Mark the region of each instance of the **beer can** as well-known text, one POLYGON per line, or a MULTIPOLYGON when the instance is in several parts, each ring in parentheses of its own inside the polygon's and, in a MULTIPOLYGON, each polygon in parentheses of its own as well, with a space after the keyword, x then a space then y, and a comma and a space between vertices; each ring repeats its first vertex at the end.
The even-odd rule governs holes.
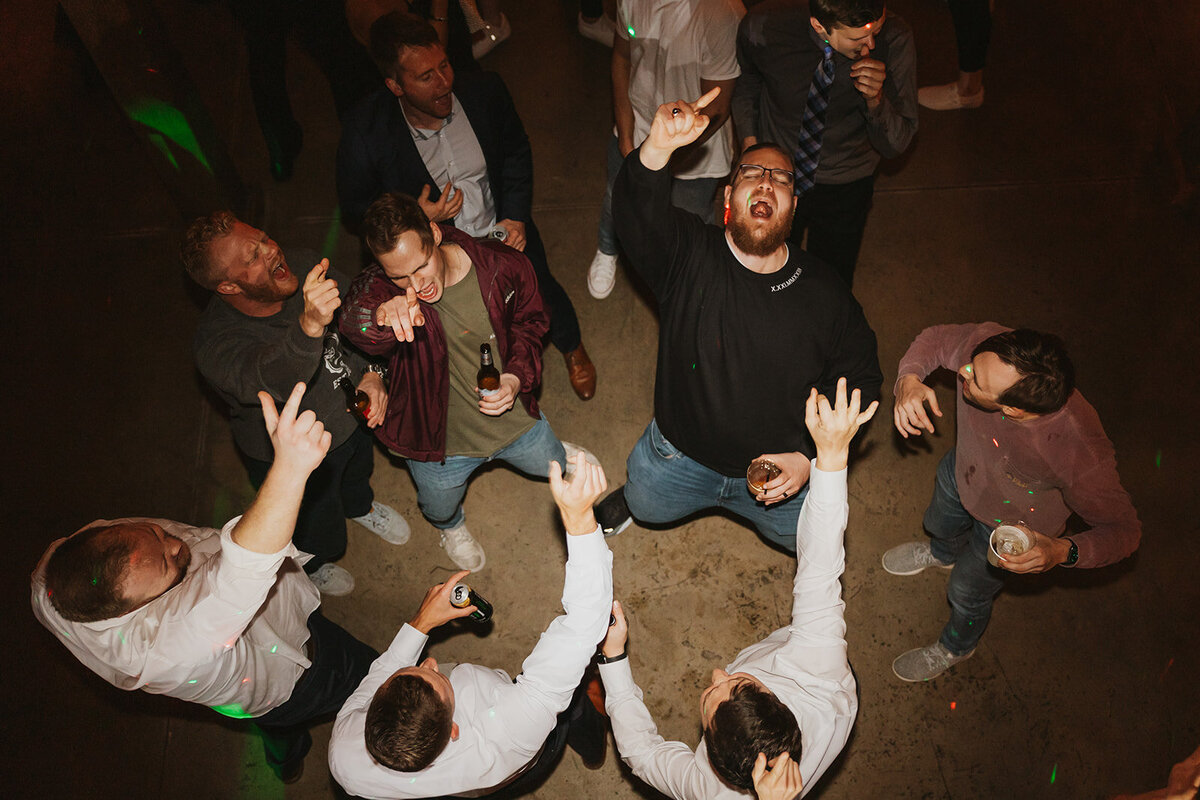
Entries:
POLYGON ((453 587, 450 597, 450 601, 453 606, 460 609, 473 605, 478 609, 470 614, 469 618, 479 622, 487 621, 492 617, 493 607, 490 603, 466 584, 460 582, 453 587))
POLYGON ((489 237, 502 242, 506 241, 508 234, 507 229, 501 226, 497 225, 490 230, 488 234, 489 237))

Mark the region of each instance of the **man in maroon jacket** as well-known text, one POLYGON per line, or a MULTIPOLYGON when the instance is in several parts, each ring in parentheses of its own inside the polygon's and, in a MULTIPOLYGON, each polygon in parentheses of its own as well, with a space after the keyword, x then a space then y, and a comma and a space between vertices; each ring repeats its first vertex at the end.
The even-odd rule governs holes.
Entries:
POLYGON ((533 392, 540 382, 543 337, 549 327, 531 264, 524 255, 498 242, 476 240, 450 226, 431 223, 416 200, 403 194, 384 194, 371 204, 364 218, 363 239, 379 263, 366 268, 350 285, 340 325, 343 334, 367 353, 390 357, 389 401, 384 421, 375 434, 392 452, 405 458, 417 488, 419 506, 426 519, 442 532, 442 545, 461 569, 479 570, 485 563, 484 551, 465 526, 462 502, 470 475, 485 462, 499 458, 528 474, 546 477, 551 459, 568 466, 563 445, 540 413, 533 392), (483 344, 488 345, 500 377, 500 387, 488 393, 475 384, 483 344))

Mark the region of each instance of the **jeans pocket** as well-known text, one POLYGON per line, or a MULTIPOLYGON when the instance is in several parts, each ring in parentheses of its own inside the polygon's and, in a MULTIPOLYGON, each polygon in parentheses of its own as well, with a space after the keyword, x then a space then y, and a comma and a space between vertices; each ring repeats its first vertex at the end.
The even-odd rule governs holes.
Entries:
POLYGON ((661 432, 656 422, 652 422, 649 431, 651 445, 659 457, 666 460, 670 460, 678 457, 681 453, 661 432))

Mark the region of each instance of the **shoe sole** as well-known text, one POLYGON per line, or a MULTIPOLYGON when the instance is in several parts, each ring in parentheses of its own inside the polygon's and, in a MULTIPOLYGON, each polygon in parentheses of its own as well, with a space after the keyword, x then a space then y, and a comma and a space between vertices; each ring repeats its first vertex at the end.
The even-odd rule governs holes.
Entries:
POLYGON ((910 576, 918 574, 930 568, 936 568, 949 571, 953 568, 954 564, 934 564, 911 571, 897 571, 890 568, 885 564, 881 564, 887 573, 898 576, 910 576))
POLYGON ((602 530, 605 538, 611 538, 617 536, 629 527, 633 523, 632 516, 624 521, 621 525, 611 531, 612 532, 602 530))
POLYGON ((601 300, 606 299, 612 292, 615 287, 615 283, 602 293, 595 290, 589 282, 588 286, 588 292, 594 299, 601 300))

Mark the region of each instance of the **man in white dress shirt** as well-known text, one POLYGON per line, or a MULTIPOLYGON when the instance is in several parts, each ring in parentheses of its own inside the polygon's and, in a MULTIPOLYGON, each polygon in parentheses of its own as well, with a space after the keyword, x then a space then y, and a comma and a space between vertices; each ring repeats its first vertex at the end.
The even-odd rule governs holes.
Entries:
MULTIPOLYGON (((578 685, 608 627, 612 598, 612 556, 592 512, 592 504, 606 489, 603 471, 577 453, 571 483, 564 482, 558 462, 550 462, 550 485, 565 527, 568 556, 562 602, 567 613, 552 621, 514 680, 503 671, 464 663, 442 673, 435 658, 419 659, 432 629, 475 610, 454 608, 448 594, 467 570, 430 589, 413 620, 404 625, 337 716, 328 757, 333 776, 348 793, 367 798, 414 798, 485 795, 522 778, 528 781, 549 769, 567 742, 589 761, 589 755, 567 723, 582 727, 602 725, 602 719, 578 685)), ((602 729, 583 743, 603 745, 602 729)))
POLYGON ((267 393, 258 393, 275 458, 254 502, 241 517, 232 519, 219 531, 159 519, 133 518, 96 522, 49 547, 32 576, 32 604, 35 615, 84 665, 117 688, 163 694, 205 705, 233 718, 254 718, 263 736, 268 762, 287 783, 298 779, 311 742, 307 722, 337 710, 361 679, 377 653, 319 614, 320 595, 301 566, 310 557, 297 550, 291 540, 306 481, 328 452, 331 436, 311 410, 297 414, 306 386, 297 383, 281 414, 267 393))
POLYGON ((847 402, 846 379, 841 378, 833 407, 813 389, 807 402, 806 423, 818 452, 812 464, 809 494, 800 515, 796 537, 797 564, 790 624, 742 651, 726 669, 714 669, 711 686, 700 695, 703 740, 695 750, 680 742, 666 742, 658 733, 624 655, 628 629, 619 603, 613 605, 617 620, 601 646, 600 671, 606 692, 606 706, 621 757, 637 776, 676 800, 733 800, 772 782, 784 779, 793 762, 798 763, 804 794, 810 790, 844 747, 857 713, 856 685, 846 654, 844 607, 839 580, 844 568, 843 536, 848 514, 846 475, 849 444, 859 427, 874 415, 878 402, 860 413, 860 392, 856 388, 847 402))

